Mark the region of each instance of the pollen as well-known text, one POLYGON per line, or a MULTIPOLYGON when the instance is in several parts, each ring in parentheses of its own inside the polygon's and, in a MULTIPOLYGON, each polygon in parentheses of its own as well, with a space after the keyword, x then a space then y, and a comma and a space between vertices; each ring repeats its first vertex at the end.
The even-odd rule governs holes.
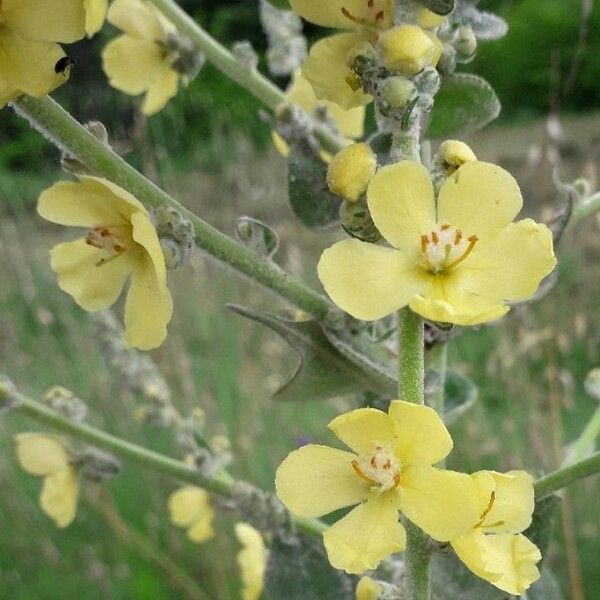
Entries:
POLYGON ((401 470, 399 462, 397 458, 388 448, 378 445, 374 449, 373 454, 361 457, 351 462, 351 465, 355 473, 362 479, 369 483, 373 488, 378 488, 381 493, 388 491, 397 489, 401 482, 401 470))
POLYGON ((101 259, 96 265, 99 266, 123 254, 127 249, 127 245, 125 228, 120 225, 115 227, 96 227, 89 230, 85 238, 85 242, 90 246, 106 251, 108 253, 107 257, 101 259))
POLYGON ((478 237, 474 235, 467 237, 463 234, 462 230, 447 224, 443 224, 428 234, 421 235, 421 255, 422 265, 429 271, 435 274, 452 269, 467 259, 475 247, 478 241, 478 237))

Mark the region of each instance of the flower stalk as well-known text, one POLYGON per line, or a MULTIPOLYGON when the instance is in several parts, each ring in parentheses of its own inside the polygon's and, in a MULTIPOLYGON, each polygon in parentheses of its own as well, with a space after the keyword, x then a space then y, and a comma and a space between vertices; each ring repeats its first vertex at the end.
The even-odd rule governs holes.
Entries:
POLYGON ((589 457, 564 467, 548 474, 537 480, 534 485, 536 498, 538 501, 564 488, 578 480, 592 476, 600 472, 600 451, 593 454, 589 457))

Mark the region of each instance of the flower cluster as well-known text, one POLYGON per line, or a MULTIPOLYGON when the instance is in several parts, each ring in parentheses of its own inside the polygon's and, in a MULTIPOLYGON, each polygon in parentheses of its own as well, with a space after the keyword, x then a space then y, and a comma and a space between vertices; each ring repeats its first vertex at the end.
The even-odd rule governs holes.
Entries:
POLYGON ((59 43, 73 43, 86 35, 91 36, 102 27, 107 9, 108 0, 44 0, 44 2, 25 2, 21 0, 3 0, 0 4, 0 108, 24 93, 38 98, 45 95, 66 81, 70 63, 59 43))
POLYGON ((385 166, 376 171, 373 165, 375 158, 367 145, 344 149, 331 163, 329 175, 330 189, 349 200, 357 200, 364 192, 371 220, 390 246, 377 245, 354 239, 338 242, 324 252, 318 266, 319 277, 333 301, 352 316, 364 320, 380 319, 407 305, 415 312, 432 321, 464 325, 474 325, 498 318, 509 310, 508 302, 526 300, 535 293, 541 281, 556 265, 551 230, 529 219, 512 222, 521 209, 523 202, 518 184, 510 174, 496 165, 475 160, 474 154, 463 144, 454 142, 443 146, 440 159, 449 170, 437 191, 428 168, 416 162, 405 161, 385 166))
MULTIPOLYGON (((318 517, 346 507, 355 507, 322 534, 331 565, 356 575, 377 567, 381 560, 406 548, 406 532, 399 519, 399 512, 438 542, 451 542, 458 555, 473 572, 509 593, 520 594, 540 576, 535 564, 541 559, 538 549, 520 533, 530 524, 533 508, 533 482, 526 473, 517 471, 504 474, 483 471, 472 476, 432 466, 446 458, 454 444, 440 417, 431 408, 398 400, 391 403, 388 413, 372 408, 357 409, 334 419, 328 426, 352 451, 311 444, 294 451, 279 466, 276 476, 277 496, 292 513, 305 517, 318 517)), ((363 587, 372 587, 366 582, 363 587)))

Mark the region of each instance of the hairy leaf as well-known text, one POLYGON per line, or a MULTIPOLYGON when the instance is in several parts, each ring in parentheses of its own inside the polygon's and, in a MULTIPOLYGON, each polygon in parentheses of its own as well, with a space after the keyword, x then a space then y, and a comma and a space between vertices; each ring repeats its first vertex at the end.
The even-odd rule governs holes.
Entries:
POLYGON ((256 253, 267 258, 271 258, 277 250, 279 245, 279 239, 277 233, 267 225, 260 221, 247 216, 242 216, 236 220, 236 235, 241 242, 256 253))

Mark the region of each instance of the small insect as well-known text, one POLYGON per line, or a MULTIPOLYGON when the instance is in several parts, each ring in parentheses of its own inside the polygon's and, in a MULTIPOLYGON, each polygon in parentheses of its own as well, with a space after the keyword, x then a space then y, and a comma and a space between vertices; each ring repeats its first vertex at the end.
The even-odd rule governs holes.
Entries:
POLYGON ((72 58, 68 56, 64 56, 57 61, 54 68, 56 74, 61 74, 67 76, 74 65, 75 64, 72 58))

